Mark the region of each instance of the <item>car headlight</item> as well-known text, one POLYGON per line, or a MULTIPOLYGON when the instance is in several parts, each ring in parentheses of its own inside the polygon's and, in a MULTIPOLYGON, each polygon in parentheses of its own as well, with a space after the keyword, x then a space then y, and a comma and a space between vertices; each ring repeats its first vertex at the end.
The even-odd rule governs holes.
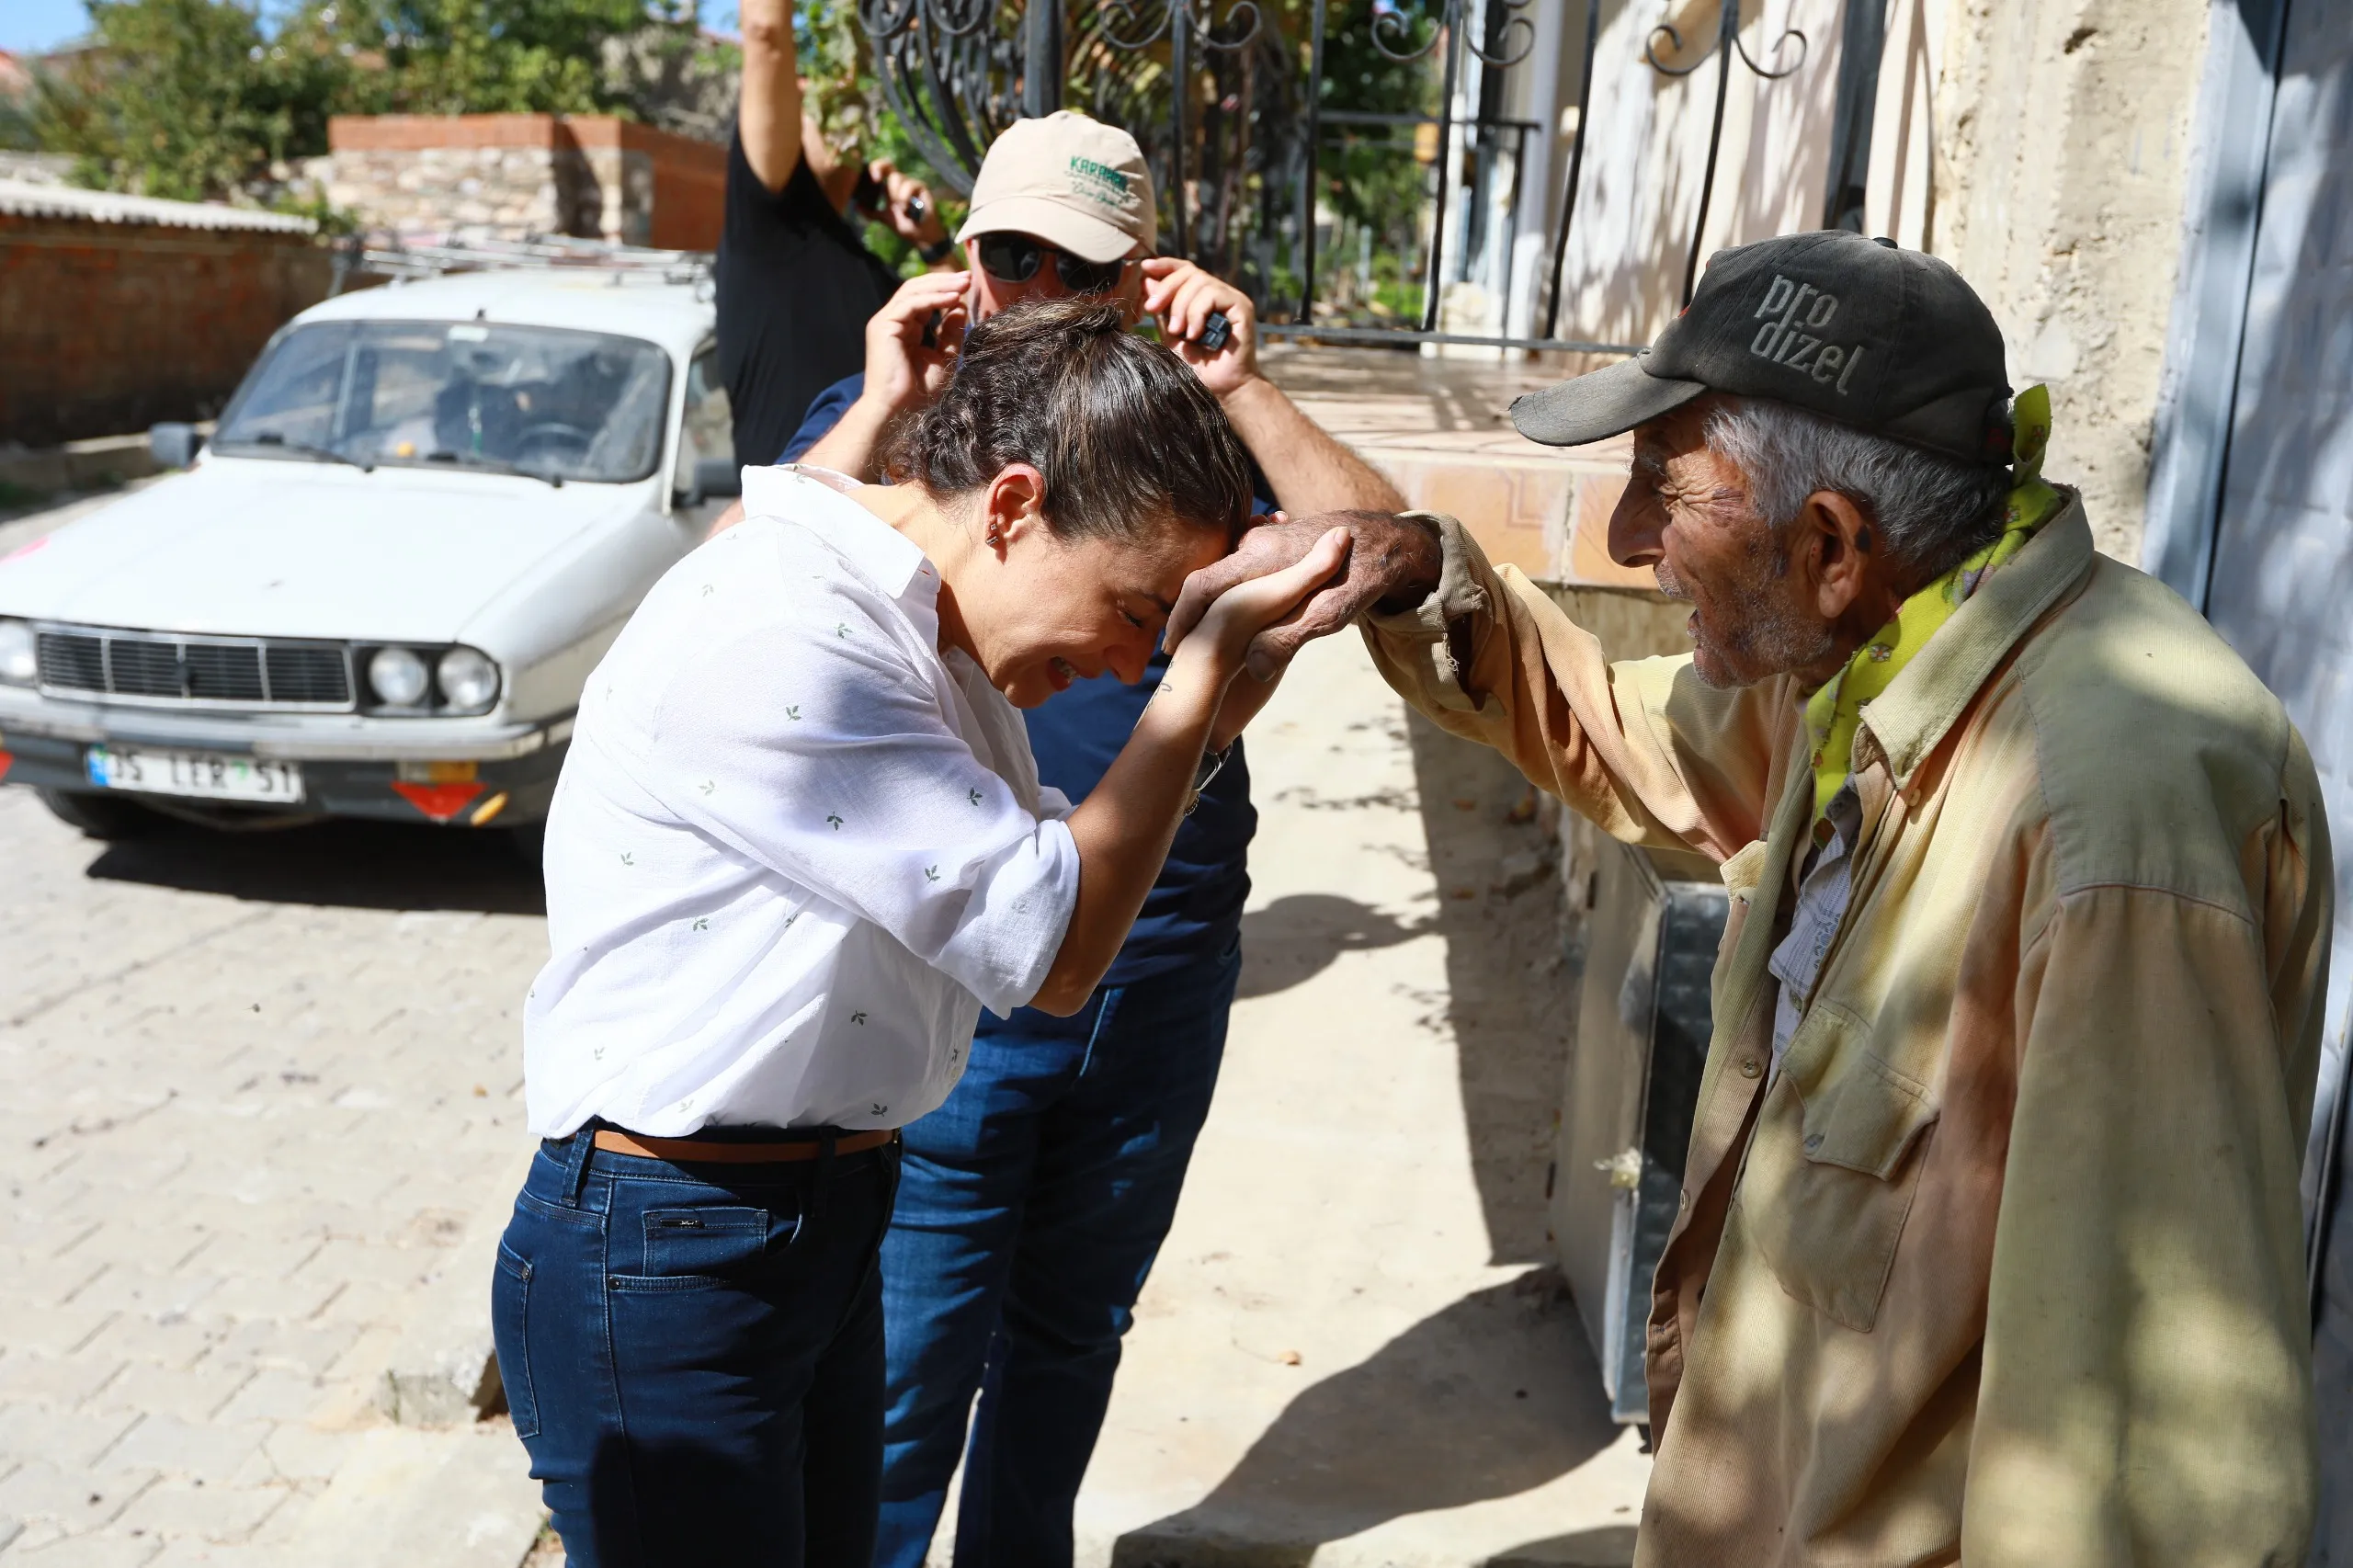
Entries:
POLYGON ((404 708, 415 707, 424 700, 430 685, 429 672, 423 659, 416 653, 404 647, 386 647, 379 649, 369 661, 368 681, 381 702, 389 706, 404 708))
POLYGON ((470 647, 459 646, 448 650, 438 661, 438 674, 443 702, 449 710, 469 713, 486 711, 496 699, 500 685, 499 668, 488 656, 470 647))
POLYGON ((36 638, 32 627, 24 621, 0 619, 0 683, 23 686, 34 686, 39 678, 36 638))

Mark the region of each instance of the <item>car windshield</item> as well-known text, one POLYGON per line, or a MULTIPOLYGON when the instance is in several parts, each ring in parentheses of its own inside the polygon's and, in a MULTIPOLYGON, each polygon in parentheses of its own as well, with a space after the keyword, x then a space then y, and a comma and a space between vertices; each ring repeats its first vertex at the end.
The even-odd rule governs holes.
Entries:
POLYGON ((668 391, 669 356, 649 342, 592 332, 488 324, 366 321, 304 324, 280 336, 248 377, 222 420, 212 445, 235 455, 398 466, 438 466, 528 474, 551 480, 622 483, 643 479, 658 463, 668 391))

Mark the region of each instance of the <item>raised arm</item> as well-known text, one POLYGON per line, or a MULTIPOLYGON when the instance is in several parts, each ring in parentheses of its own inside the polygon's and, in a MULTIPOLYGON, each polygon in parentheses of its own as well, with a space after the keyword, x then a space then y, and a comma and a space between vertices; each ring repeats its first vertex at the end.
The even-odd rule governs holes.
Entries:
POLYGON ((1259 369, 1255 306, 1240 290, 1188 261, 1157 256, 1144 261, 1144 310, 1160 320, 1165 337, 1218 398, 1229 419, 1265 474, 1279 506, 1293 515, 1357 510, 1393 513, 1404 510, 1405 501, 1392 483, 1306 415, 1259 369), (1230 322, 1227 340, 1217 349, 1204 349, 1198 342, 1213 312, 1222 312, 1230 322))
POLYGON ((961 341, 966 317, 966 276, 959 270, 927 272, 907 280, 867 324, 864 389, 831 429, 800 458, 801 462, 843 473, 869 483, 879 480, 881 442, 894 418, 924 404, 944 385, 953 365, 954 346, 961 341))
MULTIPOLYGON (((1063 1014, 1084 1006, 1115 958, 1165 861, 1222 698, 1256 631, 1287 612, 1343 562, 1347 538, 1336 530, 1283 570, 1238 587, 1207 613, 1103 780, 1066 819, 1041 821, 944 720, 926 681, 868 596, 854 585, 820 585, 791 604, 712 625, 698 667, 665 695, 655 725, 669 743, 694 748, 703 777, 662 798, 684 820, 881 928, 1003 1015, 1024 1004, 1063 1014)), ((714 551, 744 548, 743 533, 714 551)))
POLYGON ((740 9, 743 63, 738 123, 745 157, 757 179, 772 194, 781 191, 803 155, 802 101, 789 0, 743 0, 740 9))
POLYGON ((1303 642, 1361 621, 1376 666, 1401 695, 1449 732, 1495 747, 1534 782, 1622 840, 1698 849, 1722 860, 1764 833, 1766 813, 1782 781, 1775 769, 1800 711, 1787 678, 1731 691, 1706 687, 1692 671, 1688 656, 1610 664, 1597 642, 1514 568, 1492 568, 1465 530, 1449 517, 1356 513, 1261 525, 1249 531, 1236 553, 1189 579, 1169 624, 1168 642, 1176 647, 1219 593, 1294 560, 1335 522, 1346 522, 1353 540, 1347 576, 1312 597, 1300 613, 1260 635, 1248 656, 1252 673, 1278 673, 1303 642))

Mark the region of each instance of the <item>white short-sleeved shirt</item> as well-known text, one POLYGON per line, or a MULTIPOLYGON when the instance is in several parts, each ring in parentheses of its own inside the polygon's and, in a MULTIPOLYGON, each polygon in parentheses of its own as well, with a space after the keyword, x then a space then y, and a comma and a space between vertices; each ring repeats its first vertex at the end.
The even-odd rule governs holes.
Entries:
POLYGON ((938 651, 938 573, 915 545, 848 497, 851 482, 811 469, 745 469, 745 521, 692 552, 654 587, 587 683, 547 826, 545 863, 551 954, 526 1004, 527 1102, 533 1132, 563 1137, 594 1116, 651 1136, 680 1136, 710 1123, 876 1128, 903 1125, 940 1104, 961 1072, 981 1005, 1006 1014, 1033 996, 1051 966, 1075 902, 1080 867, 1061 793, 1040 786, 1021 717, 964 654, 938 651))

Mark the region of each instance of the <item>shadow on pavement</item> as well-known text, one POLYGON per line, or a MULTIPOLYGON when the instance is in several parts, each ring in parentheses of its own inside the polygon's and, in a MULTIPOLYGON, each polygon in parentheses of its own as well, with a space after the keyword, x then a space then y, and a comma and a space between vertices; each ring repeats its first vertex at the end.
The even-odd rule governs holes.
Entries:
POLYGON ((544 892, 540 875, 504 833, 462 831, 398 824, 340 820, 275 831, 227 833, 167 820, 142 836, 112 842, 86 869, 96 879, 166 886, 258 902, 413 911, 456 910, 543 915, 544 892))
MULTIPOLYGON (((1402 1334, 1366 1360, 1302 1392, 1210 1495, 1193 1507, 1131 1532, 1113 1550, 1113 1568, 1306 1568, 1320 1547, 1398 1517, 1515 1494, 1552 1481, 1587 1460, 1619 1437, 1565 1293, 1549 1270, 1535 1271, 1466 1297, 1402 1334)), ((1602 1530, 1531 1543, 1498 1563, 1623 1563, 1629 1553, 1600 1554, 1602 1530), (1589 1557, 1542 1554, 1582 1543, 1589 1557)))
POLYGON ((1628 1525, 1578 1531, 1530 1542, 1491 1556, 1481 1568, 1620 1568, 1632 1562, 1636 1534, 1635 1527, 1628 1525))
POLYGON ((1303 983, 1324 971, 1343 952, 1383 949, 1407 941, 1433 928, 1427 920, 1404 922, 1349 898, 1329 893, 1288 894, 1244 915, 1241 933, 1245 965, 1236 993, 1239 998, 1264 996, 1303 983))
POLYGON ((1405 720, 1430 865, 1438 897, 1436 924, 1446 941, 1446 1021, 1454 1040, 1472 1168, 1495 1264, 1552 1262, 1545 1189, 1576 1003, 1563 956, 1557 876, 1551 840, 1534 819, 1534 791, 1518 771, 1491 749, 1448 734, 1415 712, 1405 720))

